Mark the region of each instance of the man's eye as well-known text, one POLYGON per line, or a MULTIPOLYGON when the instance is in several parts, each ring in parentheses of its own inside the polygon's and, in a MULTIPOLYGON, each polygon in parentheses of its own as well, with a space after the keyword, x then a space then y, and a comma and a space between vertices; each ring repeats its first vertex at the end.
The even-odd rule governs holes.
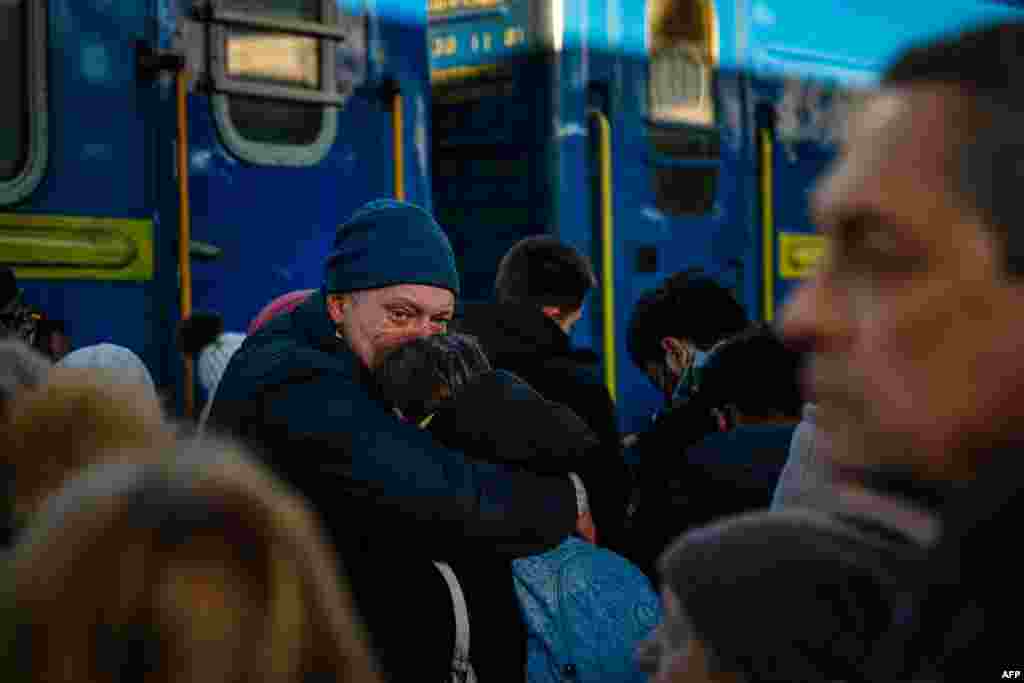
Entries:
POLYGON ((390 312, 392 318, 397 321, 406 321, 410 320, 415 316, 411 312, 397 309, 392 309, 390 312))

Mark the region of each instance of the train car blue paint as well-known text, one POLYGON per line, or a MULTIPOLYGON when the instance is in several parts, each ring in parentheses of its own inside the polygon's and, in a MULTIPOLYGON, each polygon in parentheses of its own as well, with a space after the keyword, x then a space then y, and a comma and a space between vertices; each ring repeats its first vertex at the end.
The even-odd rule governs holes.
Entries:
MULTIPOLYGON (((778 233, 812 233, 807 213, 807 192, 835 153, 843 91, 874 83, 884 63, 905 45, 958 27, 1020 14, 1022 3, 969 0, 807 4, 799 0, 720 0, 714 2, 717 57, 713 88, 715 153, 697 159, 663 154, 651 142, 647 126, 648 64, 647 2, 634 0, 331 0, 358 28, 335 50, 336 72, 355 88, 337 113, 337 136, 320 161, 304 166, 257 163, 239 156, 225 138, 204 79, 196 79, 188 96, 192 239, 221 248, 220 259, 193 262, 193 306, 221 311, 231 329, 242 329, 267 300, 287 290, 317 286, 335 228, 357 205, 394 192, 391 103, 382 97, 387 80, 399 84, 403 103, 404 184, 407 198, 435 211, 455 246, 467 299, 491 298, 495 267, 505 250, 524 235, 554 232, 600 262, 598 156, 591 110, 603 111, 612 127, 617 402, 626 432, 640 427, 660 398, 630 362, 625 349, 626 323, 638 297, 675 271, 697 266, 732 288, 753 317, 761 317, 763 284, 759 132, 767 124, 773 136, 774 250, 778 233), (676 216, 661 207, 651 179, 656 170, 701 166, 718 168, 712 199, 698 211, 676 216)), ((174 85, 168 76, 148 82, 136 71, 136 41, 185 52, 200 73, 207 62, 196 48, 191 0, 120 3, 107 0, 46 0, 49 156, 42 181, 28 197, 0 207, 2 214, 143 219, 152 223, 154 264, 152 279, 22 279, 29 299, 70 324, 75 346, 110 340, 139 351, 161 386, 180 389, 181 365, 172 343, 178 316, 178 203, 174 85)), ((603 343, 601 297, 595 292, 573 334, 576 343, 600 349, 603 343)), ((796 282, 771 272, 777 310, 796 282)))
MULTIPOLYGON (((531 31, 524 50, 510 59, 500 52, 485 54, 465 42, 495 29, 493 13, 463 14, 456 25, 435 15, 430 30, 435 71, 450 71, 453 67, 491 65, 504 70, 506 89, 499 97, 478 89, 483 77, 466 76, 459 84, 435 88, 435 205, 465 263, 468 298, 490 298, 497 259, 514 240, 528 234, 554 232, 601 263, 596 190, 596 137, 586 112, 596 106, 610 118, 613 146, 614 268, 618 405, 623 431, 639 429, 661 399, 626 355, 625 336, 629 315, 639 296, 679 269, 699 268, 732 289, 754 319, 766 315, 762 301, 766 275, 772 278, 776 313, 797 282, 779 277, 777 234, 814 232, 807 214, 807 194, 836 152, 846 91, 875 84, 884 64, 908 44, 972 24, 1020 14, 1011 3, 954 1, 937 8, 917 2, 836 2, 811 6, 798 0, 744 0, 714 2, 718 54, 714 85, 714 126, 719 151, 709 160, 666 157, 651 143, 646 132, 648 62, 647 3, 618 0, 533 1, 531 31), (653 168, 684 168, 710 164, 719 168, 711 204, 688 215, 672 215, 659 207, 652 183, 653 168), (471 138, 478 149, 491 145, 518 145, 520 152, 506 156, 515 166, 515 180, 500 185, 499 179, 440 168, 471 138), (776 255, 772 273, 764 273, 760 135, 765 126, 771 131, 774 223, 771 246, 776 255), (449 104, 453 89, 467 96, 460 104, 449 104), (495 211, 471 209, 479 199, 495 211)), ((575 343, 601 349, 603 340, 601 296, 594 292, 573 335, 575 343)), ((521 0, 507 3, 502 31, 522 16, 521 0)))
MULTIPOLYGON (((193 2, 182 0, 153 0, 143 3, 119 3, 102 0, 48 0, 49 161, 43 182, 25 202, 0 208, 5 213, 152 219, 155 272, 149 281, 22 278, 27 297, 54 317, 67 319, 75 346, 113 340, 141 354, 160 386, 180 395, 181 365, 172 341, 178 317, 178 190, 175 158, 177 142, 174 83, 169 75, 152 82, 142 79, 136 68, 136 41, 189 53, 196 46, 181 33, 193 2)), ((194 79, 188 96, 189 166, 193 239, 220 248, 222 257, 210 262, 193 261, 193 306, 223 312, 228 329, 244 330, 255 313, 272 297, 293 289, 318 286, 336 226, 361 204, 394 192, 391 102, 382 98, 381 84, 390 79, 396 81, 403 97, 404 182, 407 200, 430 207, 429 130, 430 99, 426 45, 426 6, 406 2, 337 0, 339 10, 359 17, 366 30, 336 52, 338 72, 348 74, 356 89, 339 112, 336 138, 321 162, 305 167, 258 164, 242 159, 227 146, 202 79, 194 79)), ((204 55, 190 55, 189 66, 203 68, 204 55)))

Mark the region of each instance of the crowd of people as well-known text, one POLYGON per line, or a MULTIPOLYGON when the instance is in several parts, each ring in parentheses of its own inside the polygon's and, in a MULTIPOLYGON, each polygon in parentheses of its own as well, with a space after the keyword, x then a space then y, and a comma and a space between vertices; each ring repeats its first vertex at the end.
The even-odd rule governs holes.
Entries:
POLYGON ((878 92, 851 116, 849 139, 811 198, 812 214, 831 245, 823 265, 793 296, 778 328, 751 321, 728 290, 700 272, 678 272, 638 299, 627 331, 629 358, 664 396, 664 405, 639 434, 622 435, 597 355, 570 342, 596 278, 588 259, 552 235, 531 236, 515 245, 499 263, 493 303, 458 306, 459 273, 444 229, 420 206, 389 200, 369 202, 338 229, 319 289, 287 292, 265 306, 245 332, 229 332, 215 313, 196 313, 179 328, 179 348, 195 358, 206 401, 197 425, 169 417, 145 365, 132 351, 108 342, 72 350, 66 328, 26 302, 11 269, 0 270, 0 462, 5 476, 4 555, 0 577, 0 670, 4 680, 229 682, 252 681, 638 681, 720 683, 795 683, 988 680, 1022 668, 1011 618, 1020 602, 1010 548, 1021 488, 1017 449, 1024 402, 1022 253, 1015 234, 1024 151, 1024 24, 1001 24, 910 49, 889 65, 878 92))

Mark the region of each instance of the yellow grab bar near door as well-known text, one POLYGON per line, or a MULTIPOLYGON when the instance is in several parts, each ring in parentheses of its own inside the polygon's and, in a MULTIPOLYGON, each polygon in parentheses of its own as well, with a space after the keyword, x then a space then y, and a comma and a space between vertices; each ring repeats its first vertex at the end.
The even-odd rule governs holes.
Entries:
POLYGON ((601 254, 601 271, 603 326, 603 344, 605 376, 606 385, 613 401, 617 398, 616 385, 615 292, 614 253, 614 234, 611 126, 607 116, 599 110, 590 110, 588 115, 596 121, 598 128, 599 181, 601 254))
POLYGON ((761 206, 762 210, 762 239, 763 313, 765 322, 773 322, 775 308, 774 291, 775 265, 774 248, 774 208, 773 181, 774 145, 770 131, 763 128, 760 133, 761 206))
MULTIPOLYGON (((192 286, 190 252, 191 237, 188 158, 189 145, 187 115, 188 73, 184 68, 176 72, 177 133, 178 137, 177 154, 177 170, 179 189, 179 243, 178 247, 179 267, 179 286, 181 317, 183 321, 192 313, 192 286)), ((193 361, 190 356, 184 355, 184 410, 188 418, 194 418, 194 376, 193 361)))
POLYGON ((392 96, 392 120, 394 167, 394 188, 395 198, 401 201, 405 200, 404 173, 404 135, 403 112, 403 103, 401 91, 396 87, 392 96))

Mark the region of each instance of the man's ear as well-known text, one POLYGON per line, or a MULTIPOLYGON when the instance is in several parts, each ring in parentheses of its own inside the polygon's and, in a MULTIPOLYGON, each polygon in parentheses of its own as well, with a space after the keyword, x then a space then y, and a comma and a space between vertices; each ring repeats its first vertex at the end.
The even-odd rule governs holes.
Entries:
POLYGON ((347 294, 331 294, 326 297, 327 311, 332 321, 337 324, 341 322, 344 317, 345 311, 351 301, 351 296, 347 294))
POLYGON ((682 340, 667 336, 660 339, 660 346, 665 352, 675 355, 685 354, 686 350, 686 346, 682 340))
POLYGON ((565 314, 564 309, 560 306, 552 306, 542 306, 541 310, 544 315, 558 323, 565 318, 565 314))
POLYGON ((666 336, 661 339, 660 347, 666 352, 667 356, 666 360, 671 371, 678 376, 684 371, 689 359, 689 353, 688 344, 680 339, 666 336))

